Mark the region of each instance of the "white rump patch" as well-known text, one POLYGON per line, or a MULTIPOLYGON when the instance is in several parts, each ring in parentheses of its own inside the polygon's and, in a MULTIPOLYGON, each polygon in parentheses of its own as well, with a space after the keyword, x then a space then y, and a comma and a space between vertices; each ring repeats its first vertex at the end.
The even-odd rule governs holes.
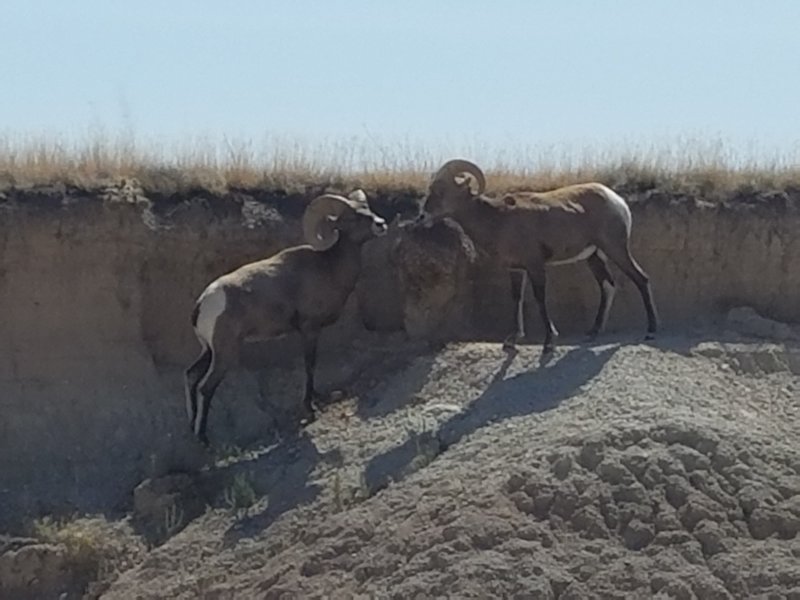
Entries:
POLYGON ((209 346, 212 346, 213 338, 217 319, 222 314, 226 307, 227 300, 225 291, 219 287, 216 283, 212 283, 203 293, 200 298, 200 308, 195 328, 197 336, 209 346))
POLYGON ((561 265, 569 264, 581 261, 586 259, 590 256, 595 252, 597 248, 593 245, 589 245, 581 251, 576 255, 570 258, 554 261, 548 261, 547 264, 556 266, 561 265))
POLYGON ((629 206, 625 200, 615 192, 606 186, 601 186, 609 202, 618 209, 625 223, 629 236, 632 228, 632 217, 629 206))

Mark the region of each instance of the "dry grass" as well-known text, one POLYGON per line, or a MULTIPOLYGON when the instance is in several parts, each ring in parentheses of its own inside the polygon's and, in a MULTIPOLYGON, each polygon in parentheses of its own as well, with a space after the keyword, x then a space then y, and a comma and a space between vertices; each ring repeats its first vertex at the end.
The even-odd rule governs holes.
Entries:
POLYGON ((65 553, 65 567, 77 583, 88 586, 85 590, 87 598, 97 598, 117 576, 121 572, 130 568, 140 561, 145 551, 144 543, 132 532, 127 523, 109 521, 102 517, 83 517, 56 519, 46 516, 31 523, 30 528, 32 536, 41 542, 63 546, 65 553))
POLYGON ((442 161, 455 156, 470 158, 483 166, 489 177, 490 192, 519 188, 547 189, 575 182, 594 180, 625 190, 659 189, 714 197, 738 193, 800 187, 800 151, 780 155, 754 151, 739 155, 720 141, 672 140, 656 145, 629 144, 621 149, 586 146, 554 148, 533 147, 508 149, 479 143, 438 151, 413 142, 384 142, 364 137, 318 142, 268 136, 259 142, 201 137, 174 144, 136 141, 134 135, 108 135, 97 133, 77 141, 59 137, 8 135, 0 138, 0 189, 64 185, 92 191, 127 178, 135 178, 145 191, 172 194, 199 189, 220 193, 233 189, 302 191, 308 186, 350 187, 358 185, 370 190, 398 190, 423 191, 430 175, 442 161))

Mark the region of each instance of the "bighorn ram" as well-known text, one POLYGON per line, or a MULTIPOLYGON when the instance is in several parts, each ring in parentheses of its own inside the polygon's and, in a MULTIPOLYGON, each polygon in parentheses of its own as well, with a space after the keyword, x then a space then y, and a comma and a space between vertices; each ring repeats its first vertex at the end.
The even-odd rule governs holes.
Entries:
POLYGON ((266 259, 245 265, 213 281, 198 298, 192 316, 192 325, 202 348, 200 356, 185 372, 187 412, 194 434, 207 446, 206 426, 210 402, 214 393, 227 371, 238 362, 240 345, 243 341, 269 338, 299 331, 303 342, 306 382, 303 404, 308 420, 313 419, 314 377, 318 338, 322 329, 337 320, 356 283, 361 267, 361 245, 371 238, 383 235, 387 230, 385 221, 371 211, 363 190, 356 190, 347 198, 332 194, 320 195, 310 203, 303 216, 303 230, 307 244, 285 249, 266 259))
POLYGON ((517 331, 506 338, 506 345, 511 346, 525 335, 522 307, 526 277, 530 279, 545 329, 544 351, 551 351, 558 333, 549 317, 545 298, 546 266, 571 263, 585 259, 600 288, 600 303, 594 324, 587 335, 594 337, 605 328, 615 292, 615 285, 606 260, 611 259, 634 283, 640 292, 647 315, 647 339, 653 338, 657 329, 658 321, 648 276, 635 261, 630 252, 629 243, 632 222, 631 213, 625 201, 611 189, 599 183, 589 183, 572 185, 541 193, 527 192, 508 193, 498 198, 485 197, 486 179, 478 165, 466 160, 457 159, 446 162, 432 178, 423 206, 422 219, 428 222, 447 215, 457 220, 477 245, 511 271, 512 294, 517 305, 517 331), (472 184, 477 184, 477 191, 472 191, 472 184))

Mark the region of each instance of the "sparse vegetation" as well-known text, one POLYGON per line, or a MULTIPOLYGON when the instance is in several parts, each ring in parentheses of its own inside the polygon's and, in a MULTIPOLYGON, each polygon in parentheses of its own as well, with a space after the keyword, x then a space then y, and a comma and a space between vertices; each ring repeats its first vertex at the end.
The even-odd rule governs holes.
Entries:
POLYGON ((285 513, 270 511, 237 530, 234 515, 216 515, 160 549, 139 567, 122 575, 108 593, 108 598, 293 597, 421 596, 583 598, 667 597, 706 598, 795 597, 800 585, 797 563, 800 487, 798 454, 791 443, 798 424, 796 393, 774 403, 776 392, 797 384, 796 350, 760 342, 735 344, 677 336, 658 346, 625 343, 561 349, 558 365, 545 369, 531 367, 540 350, 523 346, 500 378, 495 375, 506 354, 496 344, 449 344, 423 374, 414 364, 388 376, 398 387, 424 380, 416 405, 397 408, 389 393, 377 399, 376 418, 355 418, 345 430, 337 418, 322 419, 313 432, 316 452, 339 446, 346 459, 340 463, 315 463, 301 489, 277 474, 275 509, 294 497, 300 502, 285 513), (394 481, 369 496, 358 495, 361 482, 388 474, 394 481), (310 499, 306 494, 325 482, 326 489, 310 499), (447 450, 432 444, 440 440, 448 442, 447 450))
POLYGON ((200 138, 171 145, 138 141, 133 134, 108 135, 101 132, 82 140, 27 136, 0 136, 0 190, 34 186, 65 185, 95 191, 124 178, 135 179, 146 193, 175 194, 198 189, 220 194, 235 188, 303 192, 309 187, 363 187, 367 192, 385 189, 424 192, 431 172, 444 160, 457 155, 477 160, 486 167, 491 186, 488 192, 517 189, 546 189, 581 181, 596 180, 623 191, 659 188, 668 192, 696 193, 711 198, 757 190, 800 188, 800 169, 797 151, 779 154, 734 151, 721 140, 676 139, 654 144, 631 143, 611 148, 590 145, 551 147, 497 147, 485 142, 435 149, 407 140, 401 143, 356 137, 314 142, 266 136, 262 141, 200 138))
POLYGON ((414 449, 414 454, 408 466, 405 475, 409 474, 424 468, 434 461, 440 452, 440 445, 437 436, 437 422, 424 413, 418 414, 410 414, 408 418, 408 425, 406 425, 406 431, 408 439, 413 445, 414 449))
MULTIPOLYGON (((381 388, 369 383, 376 404, 342 421, 328 415, 312 432, 312 442, 276 465, 266 449, 252 450, 229 445, 216 451, 216 468, 228 467, 209 490, 192 480, 153 491, 144 514, 164 536, 149 546, 128 530, 130 520, 112 523, 100 518, 40 518, 29 527, 37 547, 66 557, 89 598, 97 597, 124 571, 110 597, 228 597, 328 590, 339 585, 343 594, 401 589, 402 594, 482 592, 510 597, 518 592, 579 596, 585 586, 611 590, 615 581, 653 593, 711 597, 723 583, 741 594, 800 591, 796 570, 800 462, 789 444, 797 422, 797 364, 779 354, 774 371, 763 371, 765 354, 736 356, 728 365, 725 347, 714 345, 707 354, 671 350, 672 340, 657 348, 625 343, 617 348, 567 348, 553 367, 537 369, 535 349, 523 348, 507 376, 495 378, 504 355, 488 345, 452 346, 441 361, 381 370, 381 388), (230 522, 253 513, 252 537, 229 544, 240 533, 230 522), (227 509, 198 517, 212 496, 227 509), (678 571, 665 577, 656 558, 664 554, 678 571), (272 494, 270 511, 262 518, 263 488, 272 494), (342 448, 342 462, 323 459, 332 448, 342 448), (391 486, 375 483, 384 473, 391 486), (177 539, 168 539, 192 522, 177 539)), ((0 204, 13 187, 63 185, 95 189, 132 177, 148 193, 183 193, 200 188, 214 193, 240 188, 299 191, 326 185, 422 192, 441 157, 400 146, 386 153, 355 139, 316 149, 284 142, 262 152, 250 145, 202 140, 176 153, 112 139, 83 145, 0 139, 0 204)), ((688 152, 577 153, 571 158, 532 152, 507 161, 500 152, 490 171, 495 189, 549 188, 576 180, 599 179, 623 190, 660 188, 666 192, 700 193, 707 200, 749 191, 800 190, 800 169, 789 158, 757 163, 731 159, 704 146, 688 152)), ((159 466, 153 453, 149 465, 154 478, 159 466)), ((684 278, 681 270, 664 284, 684 278)), ((791 250, 781 251, 790 265, 791 250)))
POLYGON ((225 443, 214 449, 215 464, 218 466, 223 466, 243 459, 247 454, 246 450, 235 444, 229 443, 225 443))
POLYGON ((337 512, 340 512, 369 498, 372 494, 365 472, 361 469, 357 470, 357 476, 353 478, 352 469, 339 469, 333 473, 332 482, 332 488, 333 502, 337 512))
POLYGON ((74 519, 67 519, 61 520, 48 516, 33 521, 32 532, 35 538, 47 543, 63 545, 70 568, 82 574, 86 580, 94 579, 100 567, 103 557, 104 542, 101 532, 97 526, 86 520, 74 519))
POLYGON ((231 510, 242 516, 246 516, 250 507, 259 499, 253 486, 251 474, 240 472, 235 475, 231 483, 224 491, 224 498, 226 506, 231 510))
POLYGON ((63 569, 64 584, 81 590, 85 598, 96 598, 103 592, 119 573, 130 568, 139 561, 145 550, 145 546, 140 539, 131 532, 125 523, 109 521, 102 517, 85 517, 57 518, 46 516, 30 522, 29 530, 32 537, 40 542, 62 547, 64 552, 63 569))
POLYGON ((165 538, 169 538, 176 533, 183 527, 185 518, 185 511, 176 503, 172 503, 165 511, 163 528, 165 538))

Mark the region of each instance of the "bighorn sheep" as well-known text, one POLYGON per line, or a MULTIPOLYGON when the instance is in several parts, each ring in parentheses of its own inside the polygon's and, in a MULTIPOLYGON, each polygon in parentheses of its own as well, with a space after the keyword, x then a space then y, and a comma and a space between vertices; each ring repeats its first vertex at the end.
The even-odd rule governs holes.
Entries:
POLYGON ((459 222, 475 244, 511 271, 512 294, 517 306, 517 331, 507 337, 505 346, 513 346, 515 341, 525 336, 523 309, 524 285, 529 277, 545 329, 544 352, 551 351, 558 333, 548 315, 545 296, 546 265, 557 265, 586 260, 600 288, 600 304, 594 323, 588 334, 592 339, 605 328, 615 292, 615 284, 606 261, 610 258, 634 283, 640 292, 647 315, 647 339, 653 338, 659 325, 648 276, 630 254, 629 241, 632 222, 631 213, 624 199, 607 187, 598 183, 575 184, 542 193, 526 192, 509 193, 497 198, 485 197, 486 177, 478 166, 468 160, 454 159, 445 163, 433 177, 423 204, 421 219, 426 222, 449 215, 459 222), (477 192, 472 190, 472 183, 477 184, 477 192))
POLYGON ((332 194, 320 195, 310 203, 303 216, 303 230, 307 244, 285 249, 266 259, 245 265, 213 281, 199 296, 192 314, 192 325, 202 348, 200 356, 185 372, 187 413, 194 433, 204 445, 209 445, 206 433, 207 417, 212 396, 228 370, 238 362, 240 345, 243 341, 269 338, 299 331, 303 342, 306 382, 303 404, 308 420, 313 420, 314 376, 318 340, 321 330, 337 320, 356 283, 361 267, 361 245, 369 239, 386 234, 386 222, 371 211, 363 190, 356 190, 347 198, 332 194))

